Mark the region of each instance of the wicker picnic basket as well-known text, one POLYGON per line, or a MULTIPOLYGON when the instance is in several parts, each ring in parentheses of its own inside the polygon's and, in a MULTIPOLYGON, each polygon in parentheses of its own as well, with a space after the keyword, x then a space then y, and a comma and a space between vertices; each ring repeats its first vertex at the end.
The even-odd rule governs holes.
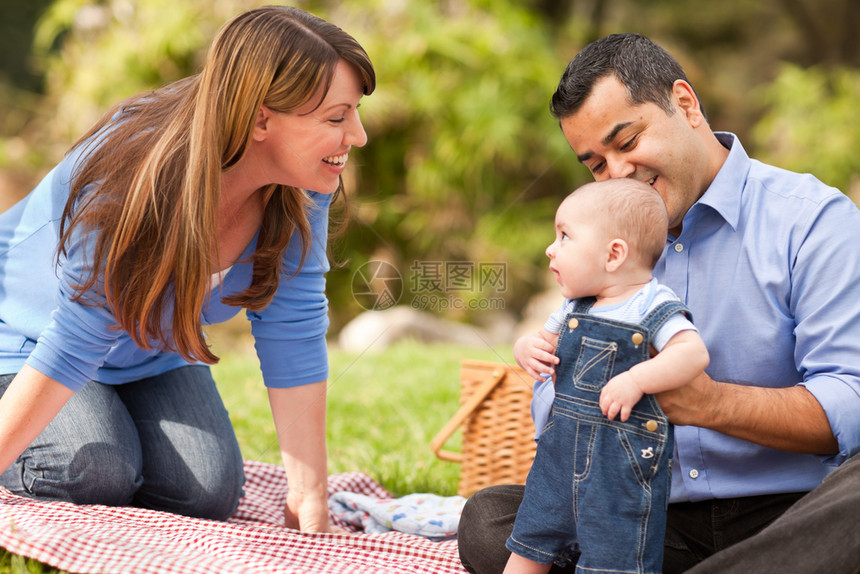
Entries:
POLYGON ((520 368, 501 363, 469 360, 462 360, 460 376, 460 408, 431 441, 431 448, 439 459, 462 463, 458 495, 467 496, 484 487, 500 484, 524 484, 535 455, 534 428, 530 413, 533 380, 520 368), (462 452, 454 452, 442 449, 445 442, 462 425, 462 452))

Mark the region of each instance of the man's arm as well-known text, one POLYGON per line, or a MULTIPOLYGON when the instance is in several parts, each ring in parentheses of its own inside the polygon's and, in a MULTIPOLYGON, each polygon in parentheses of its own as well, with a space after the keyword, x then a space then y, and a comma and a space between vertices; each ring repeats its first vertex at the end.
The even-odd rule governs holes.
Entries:
POLYGON ((704 373, 689 384, 677 389, 660 393, 656 396, 661 407, 672 423, 679 425, 691 425, 706 428, 768 447, 793 452, 823 455, 838 454, 838 446, 823 408, 810 392, 801 385, 785 388, 767 388, 715 381, 704 373))

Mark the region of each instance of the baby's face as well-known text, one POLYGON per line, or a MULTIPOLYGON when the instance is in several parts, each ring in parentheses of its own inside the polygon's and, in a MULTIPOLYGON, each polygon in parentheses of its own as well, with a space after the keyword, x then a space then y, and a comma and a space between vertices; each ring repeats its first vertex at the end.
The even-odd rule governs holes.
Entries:
POLYGON ((609 242, 596 210, 588 208, 588 200, 577 198, 575 194, 565 199, 557 210, 555 222, 555 240, 546 248, 546 254, 551 261, 549 266, 561 288, 562 295, 566 298, 577 298, 597 295, 602 289, 609 242))

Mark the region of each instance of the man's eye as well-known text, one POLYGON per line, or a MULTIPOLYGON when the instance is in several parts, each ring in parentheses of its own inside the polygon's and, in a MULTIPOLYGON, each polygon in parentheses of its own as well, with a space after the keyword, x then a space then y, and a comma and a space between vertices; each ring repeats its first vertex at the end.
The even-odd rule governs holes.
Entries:
POLYGON ((634 137, 628 140, 623 144, 621 145, 619 149, 623 151, 627 151, 633 148, 636 144, 638 140, 638 136, 634 136, 634 137))

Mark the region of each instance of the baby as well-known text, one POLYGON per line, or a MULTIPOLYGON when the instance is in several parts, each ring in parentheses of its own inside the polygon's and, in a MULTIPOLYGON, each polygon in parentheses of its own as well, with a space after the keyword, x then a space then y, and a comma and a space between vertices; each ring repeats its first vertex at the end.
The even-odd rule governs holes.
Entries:
POLYGON ((709 363, 708 353, 686 309, 673 292, 652 278, 652 271, 665 246, 668 222, 665 205, 657 192, 647 184, 629 179, 614 179, 587 184, 568 196, 558 208, 555 221, 556 239, 545 251, 566 301, 539 332, 520 338, 513 347, 517 363, 535 378, 552 377, 556 387, 550 413, 533 403, 536 426, 541 430, 535 461, 529 474, 512 535, 506 545, 512 552, 505 572, 547 572, 553 562, 564 564, 571 560, 590 572, 618 572, 657 573, 661 572, 673 439, 672 428, 652 394, 681 387, 701 374, 709 363))

